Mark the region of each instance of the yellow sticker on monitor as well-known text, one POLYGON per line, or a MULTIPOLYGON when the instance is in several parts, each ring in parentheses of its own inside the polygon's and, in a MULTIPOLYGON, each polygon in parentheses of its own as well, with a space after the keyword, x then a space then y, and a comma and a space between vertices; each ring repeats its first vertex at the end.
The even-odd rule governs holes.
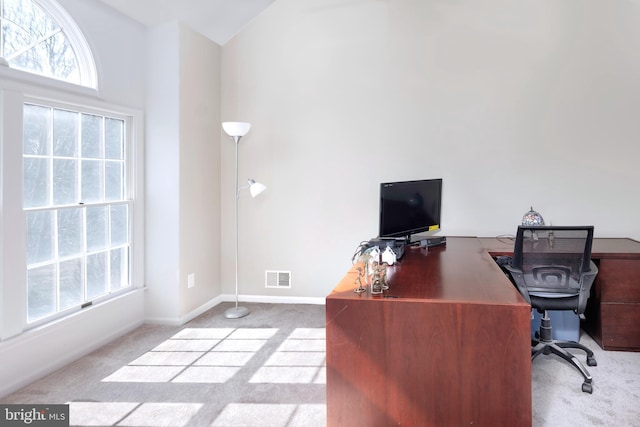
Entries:
POLYGON ((440 229, 439 228, 439 224, 435 224, 437 225, 433 225, 429 226, 429 227, 428 231, 432 231, 440 229))

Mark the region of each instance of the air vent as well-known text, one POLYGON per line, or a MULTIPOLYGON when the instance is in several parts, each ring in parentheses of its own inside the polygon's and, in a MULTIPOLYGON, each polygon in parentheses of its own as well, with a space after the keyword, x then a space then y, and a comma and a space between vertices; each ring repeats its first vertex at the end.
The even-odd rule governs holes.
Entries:
POLYGON ((291 288, 291 271, 287 271, 265 270, 265 284, 266 288, 291 288))

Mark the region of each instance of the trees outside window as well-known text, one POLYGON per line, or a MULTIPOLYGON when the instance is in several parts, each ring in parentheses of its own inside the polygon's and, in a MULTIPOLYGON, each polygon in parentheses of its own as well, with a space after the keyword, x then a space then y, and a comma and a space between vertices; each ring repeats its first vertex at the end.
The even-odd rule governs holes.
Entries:
POLYGON ((28 72, 76 84, 96 88, 95 65, 86 41, 72 19, 53 0, 0 0, 0 66, 6 66, 28 72))

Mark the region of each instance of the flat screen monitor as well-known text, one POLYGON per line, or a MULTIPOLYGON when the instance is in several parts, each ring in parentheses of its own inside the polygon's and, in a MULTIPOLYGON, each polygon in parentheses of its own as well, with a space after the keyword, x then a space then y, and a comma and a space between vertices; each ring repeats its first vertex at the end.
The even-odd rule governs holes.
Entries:
POLYGON ((440 230, 442 179, 429 179, 427 180, 381 183, 380 189, 379 237, 405 237, 408 241, 411 235, 423 232, 440 230))

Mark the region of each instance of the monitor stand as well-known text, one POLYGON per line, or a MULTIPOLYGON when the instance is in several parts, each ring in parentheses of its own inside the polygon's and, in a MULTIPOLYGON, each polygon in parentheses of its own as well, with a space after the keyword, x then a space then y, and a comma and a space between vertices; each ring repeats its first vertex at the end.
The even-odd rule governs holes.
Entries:
POLYGON ((425 247, 427 248, 446 245, 446 236, 437 236, 435 237, 427 237, 420 240, 419 241, 421 247, 425 247))

